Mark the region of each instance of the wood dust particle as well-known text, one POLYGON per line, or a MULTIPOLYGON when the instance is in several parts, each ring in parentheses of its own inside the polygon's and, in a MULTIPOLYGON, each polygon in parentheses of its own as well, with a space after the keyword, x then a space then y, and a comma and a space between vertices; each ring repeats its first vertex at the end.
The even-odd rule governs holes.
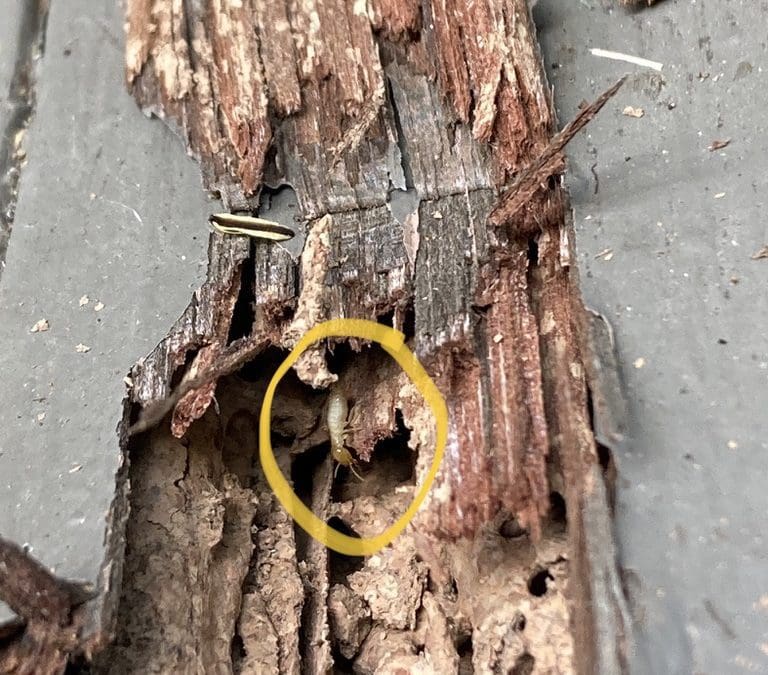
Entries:
POLYGON ((640 369, 644 367, 646 362, 644 358, 642 357, 638 357, 633 363, 633 364, 636 369, 640 369))
POLYGON ((43 413, 39 413, 36 417, 38 423, 42 424, 43 420, 44 421, 46 414, 45 412, 41 412, 43 413))
POLYGON ((727 444, 728 448, 732 450, 738 449, 738 443, 734 440, 729 440, 727 444))
POLYGON ((439 211, 435 211, 432 215, 433 218, 437 220, 441 220, 443 217, 442 213, 439 211))
POLYGON ((49 331, 50 325, 47 319, 39 319, 30 329, 30 333, 44 332, 49 331))
POLYGON ((74 466, 68 470, 68 473, 71 474, 78 472, 83 468, 82 464, 79 464, 74 466))
POLYGON ((499 343, 503 340, 503 336, 501 333, 497 333, 499 334, 494 335, 493 339, 494 343, 498 344, 499 343))
POLYGON ((768 612, 768 593, 760 596, 757 602, 752 606, 756 609, 760 609, 768 612))
POLYGON ((755 260, 764 259, 768 259, 768 245, 764 245, 761 249, 751 256, 751 259, 755 260))
POLYGON ((86 305, 90 302, 88 295, 83 295, 79 300, 79 306, 82 307, 86 305))
POLYGON ((643 108, 630 106, 626 106, 622 112, 623 115, 636 118, 642 118, 645 113, 643 108))
POLYGON ((96 303, 94 307, 94 311, 99 312, 106 306, 100 301, 96 303))
POLYGON ((732 139, 726 139, 724 140, 713 140, 709 146, 708 145, 708 150, 711 152, 727 147, 730 143, 732 139))
POLYGON ((91 348, 84 344, 80 343, 75 346, 75 351, 79 353, 85 353, 89 352, 91 348))
POLYGON ((727 193, 723 192, 720 192, 714 195, 714 199, 722 199, 725 195, 727 193))

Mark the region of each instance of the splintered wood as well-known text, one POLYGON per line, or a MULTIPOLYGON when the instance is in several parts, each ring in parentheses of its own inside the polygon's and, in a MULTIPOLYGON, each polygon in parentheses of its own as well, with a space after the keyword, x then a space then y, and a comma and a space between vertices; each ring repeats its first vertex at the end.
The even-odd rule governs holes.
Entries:
MULTIPOLYGON (((125 585, 114 658, 134 660, 130 636, 160 616, 169 629, 151 636, 141 668, 191 671, 231 667, 236 672, 324 672, 333 663, 362 672, 569 672, 588 661, 589 644, 573 643, 570 624, 592 630, 590 567, 580 513, 596 491, 589 479, 597 462, 588 409, 584 316, 575 276, 567 196, 558 177, 564 168, 563 147, 618 89, 620 81, 558 134, 529 11, 524 0, 421 2, 409 0, 270 2, 128 0, 126 80, 138 102, 179 130, 203 168, 204 182, 232 210, 257 208, 263 187, 294 190, 306 236, 299 258, 271 244, 212 235, 208 281, 166 338, 131 374, 133 403, 156 408, 133 429, 146 429, 167 412, 173 374, 184 376, 171 401, 173 412, 160 428, 134 442, 131 482, 134 490, 125 585), (340 560, 296 530, 267 491, 257 468, 254 423, 267 380, 285 351, 319 321, 339 317, 375 319, 400 328, 446 398, 450 421, 448 449, 433 489, 412 528, 381 554, 364 560, 340 560), (232 327, 246 322, 245 337, 232 343, 232 327), (553 508, 575 514, 569 530, 553 508), (184 593, 164 598, 180 578, 184 593), (245 365, 242 376, 215 381, 245 365), (213 602, 219 583, 230 588, 213 602), (573 555, 581 576, 571 576, 573 555), (216 636, 203 650, 203 635, 216 636)), ((385 354, 354 342, 310 348, 295 367, 295 382, 282 395, 273 422, 279 461, 311 509, 363 536, 376 535, 404 509, 432 460, 434 431, 428 408, 385 354), (350 442, 362 460, 373 460, 363 488, 332 480, 329 464, 317 461, 328 440, 320 425, 324 397, 310 387, 325 388, 338 376, 366 421, 350 442), (384 480, 376 464, 396 473, 406 467, 402 480, 384 480), (382 458, 396 447, 406 455, 393 464, 382 458)))

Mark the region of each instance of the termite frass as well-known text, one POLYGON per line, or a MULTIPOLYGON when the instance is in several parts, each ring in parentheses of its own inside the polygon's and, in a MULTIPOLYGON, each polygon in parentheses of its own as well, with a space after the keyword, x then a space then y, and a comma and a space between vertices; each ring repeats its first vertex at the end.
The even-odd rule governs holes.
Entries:
POLYGON ((326 412, 326 422, 329 433, 332 457, 337 463, 336 474, 340 465, 347 466, 358 479, 363 480, 356 470, 357 463, 346 445, 346 437, 354 427, 348 418, 349 414, 348 401, 339 383, 334 383, 330 389, 326 412))

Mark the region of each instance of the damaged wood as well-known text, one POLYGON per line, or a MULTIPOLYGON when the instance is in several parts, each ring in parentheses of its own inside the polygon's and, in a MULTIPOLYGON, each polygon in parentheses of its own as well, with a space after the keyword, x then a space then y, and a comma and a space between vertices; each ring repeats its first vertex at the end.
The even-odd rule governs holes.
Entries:
POLYGON ((94 594, 86 588, 57 578, 29 555, 19 546, 0 537, 0 597, 20 618, 20 622, 6 635, 0 635, 0 673, 24 675, 34 673, 45 675, 63 672, 70 659, 88 652, 90 647, 79 636, 86 617, 77 609, 94 594))
MULTIPOLYGON (((144 670, 263 672, 322 672, 335 664, 370 673, 434 666, 437 672, 587 671, 602 620, 590 605, 602 591, 588 580, 598 562, 609 577, 613 558, 594 559, 596 545, 610 535, 607 506, 594 484, 598 456, 589 417, 586 345, 567 196, 560 180, 563 147, 618 89, 621 81, 553 138, 555 118, 525 0, 355 3, 339 0, 310 3, 191 3, 131 0, 128 4, 126 79, 139 104, 175 126, 203 167, 205 187, 221 195, 227 208, 257 210, 262 187, 293 189, 307 236, 298 258, 279 246, 212 234, 208 280, 159 346, 132 371, 132 403, 149 411, 134 425, 131 449, 132 513, 117 642, 105 655, 103 670, 129 663, 144 670), (280 360, 312 325, 338 316, 374 319, 401 329, 446 398, 450 414, 449 444, 443 465, 417 522, 381 554, 358 560, 337 556, 299 532, 269 491, 257 465, 257 419, 264 388, 280 360), (229 584, 218 605, 212 601, 220 584, 229 584), (137 656, 134 639, 153 646, 137 656)), ((313 511, 362 537, 377 535, 403 511, 432 460, 435 428, 423 400, 381 350, 358 342, 334 341, 307 350, 273 405, 273 443, 280 466, 313 511), (338 378, 365 423, 350 439, 365 467, 362 485, 345 473, 334 479, 327 456, 328 438, 323 422, 324 389, 338 378)))

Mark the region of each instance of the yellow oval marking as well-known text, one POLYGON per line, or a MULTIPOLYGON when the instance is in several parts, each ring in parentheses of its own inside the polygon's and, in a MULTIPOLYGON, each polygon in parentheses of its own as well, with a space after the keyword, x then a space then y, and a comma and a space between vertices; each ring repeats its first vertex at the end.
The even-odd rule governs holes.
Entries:
POLYGON ((448 427, 448 410, 441 393, 418 360, 405 344, 405 335, 394 329, 368 320, 356 319, 336 319, 319 324, 308 331, 299 341, 274 374, 267 389, 261 410, 259 424, 260 460, 268 482, 281 504, 292 517, 308 534, 334 551, 351 556, 368 556, 375 553, 395 539, 413 518, 423 502, 435 478, 444 453, 448 427), (298 497, 278 467, 271 444, 270 432, 272 403, 278 384, 307 348, 319 340, 328 337, 351 337, 378 343, 396 361, 416 387, 431 409, 436 423, 436 444, 434 458, 424 482, 404 514, 382 533, 372 538, 355 538, 341 533, 316 516, 298 497))

